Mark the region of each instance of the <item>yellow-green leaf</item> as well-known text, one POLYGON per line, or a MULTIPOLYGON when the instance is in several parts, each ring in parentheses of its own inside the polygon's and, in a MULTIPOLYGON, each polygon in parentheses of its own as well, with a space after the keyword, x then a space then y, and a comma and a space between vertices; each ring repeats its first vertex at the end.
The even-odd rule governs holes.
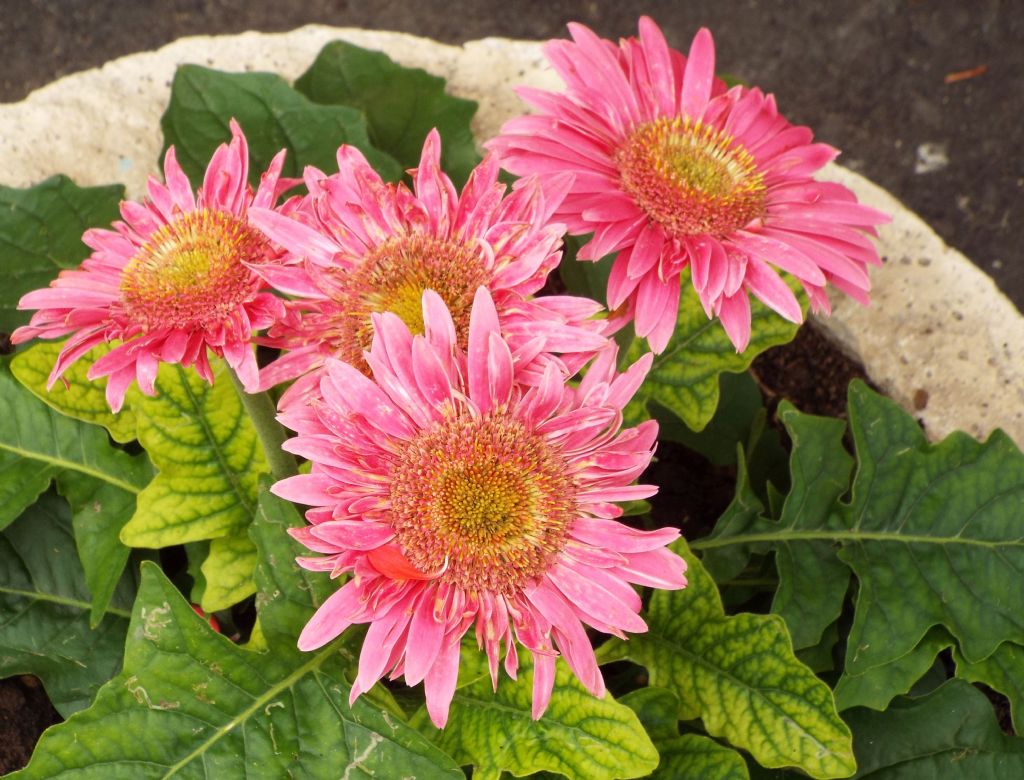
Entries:
MULTIPOLYGON (((738 373, 746 370, 755 357, 770 347, 792 341, 799 326, 789 322, 757 300, 751 302, 752 317, 750 342, 742 353, 737 353, 719 321, 708 319, 692 286, 688 272, 682 275, 680 282, 683 287, 675 332, 665 351, 655 356, 650 373, 626 410, 629 421, 639 421, 650 416, 646 408, 650 401, 656 402, 675 414, 693 431, 701 431, 713 417, 719 402, 719 376, 724 372, 738 373)), ((649 350, 645 340, 634 339, 625 354, 624 360, 631 364, 649 350)), ((790 284, 796 291, 799 284, 791 279, 790 284)), ((806 299, 802 292, 797 294, 804 303, 806 299)))
POLYGON ((658 754, 634 712, 608 695, 599 700, 585 690, 563 661, 558 661, 553 695, 547 711, 537 722, 531 716, 533 671, 526 651, 521 651, 523 663, 517 680, 502 679, 496 693, 492 692, 490 678, 482 679, 455 692, 446 729, 438 731, 431 724, 424 708, 411 719, 411 724, 432 737, 438 745, 461 765, 473 764, 475 780, 497 780, 504 770, 518 777, 545 770, 584 780, 645 777, 657 766, 658 754))
POLYGON ((253 575, 257 559, 256 547, 246 532, 243 531, 211 540, 208 554, 201 567, 205 583, 200 605, 207 613, 227 608, 241 601, 256 591, 253 575))
POLYGON ((680 780, 686 778, 705 780, 749 780, 749 773, 744 759, 737 751, 722 745, 708 737, 696 734, 687 734, 657 743, 662 760, 657 769, 651 776, 651 780, 680 780))
POLYGON ((245 414, 242 403, 227 373, 227 366, 220 360, 214 362, 214 385, 207 384, 196 372, 173 365, 162 365, 156 383, 157 396, 151 398, 135 390, 130 393, 130 402, 138 420, 139 440, 158 469, 157 475, 138 497, 138 511, 121 532, 122 541, 129 546, 160 547, 243 532, 253 518, 260 474, 267 472, 267 464, 253 426, 245 414))
POLYGON ((654 686, 646 686, 623 695, 618 701, 634 710, 658 750, 660 761, 656 770, 650 777, 654 780, 675 780, 685 778, 705 780, 750 780, 745 760, 736 750, 722 745, 708 737, 691 733, 680 736, 679 725, 680 701, 671 690, 654 686))
POLYGON ((104 426, 116 442, 127 442, 136 439, 136 424, 134 412, 127 407, 117 414, 112 413, 105 397, 106 378, 91 381, 85 376, 90 366, 112 348, 109 344, 99 345, 72 364, 49 391, 46 387, 49 375, 65 342, 40 342, 14 356, 11 362, 11 370, 15 377, 36 396, 62 414, 87 422, 104 426))
POLYGON ((796 658, 784 621, 776 615, 725 615, 717 587, 682 539, 673 547, 688 562, 688 588, 678 591, 656 591, 651 599, 647 617, 649 632, 632 637, 628 643, 612 639, 601 648, 600 658, 605 661, 626 657, 648 668, 651 684, 667 688, 678 694, 683 710, 701 718, 710 736, 722 736, 735 746, 748 750, 761 765, 770 768, 794 766, 817 778, 849 777, 855 770, 850 731, 838 716, 830 689, 796 658))

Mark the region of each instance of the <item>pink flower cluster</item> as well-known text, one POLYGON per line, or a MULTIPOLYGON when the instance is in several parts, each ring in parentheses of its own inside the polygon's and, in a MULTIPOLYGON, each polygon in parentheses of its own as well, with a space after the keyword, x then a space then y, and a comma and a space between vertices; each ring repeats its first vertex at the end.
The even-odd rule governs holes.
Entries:
POLYGON ((635 585, 682 589, 686 564, 665 546, 679 535, 674 527, 644 532, 622 522, 621 502, 649 497, 657 488, 635 483, 650 463, 658 431, 654 421, 623 429, 623 411, 652 365, 650 352, 621 372, 610 332, 630 320, 655 351, 664 350, 674 331, 685 269, 709 317, 718 316, 738 351, 750 338, 750 293, 792 321, 802 319, 801 306, 777 269, 797 279, 815 308, 827 308, 826 283, 866 301, 867 265, 879 262, 869 238, 883 216, 857 203, 848 189, 811 178, 836 153, 778 115, 772 96, 716 80, 711 35, 700 30, 687 57, 669 48, 654 23, 644 18, 638 39, 604 42, 583 26, 570 25, 574 42, 551 41, 546 54, 567 85, 564 94, 522 91, 538 113, 510 121, 459 194, 440 166, 441 138, 432 131, 408 186, 384 182, 355 147, 339 148, 336 173, 305 169, 306 194, 279 201, 295 181, 282 179, 283 152, 274 159, 254 193, 248 183, 248 150, 240 127, 216 152, 195 195, 170 148, 164 163, 165 184, 151 179, 144 203, 122 203, 122 222, 84 234, 93 256, 20 303, 37 311, 13 341, 70 336, 51 374, 51 386, 73 362, 101 342, 117 344, 88 371, 91 378, 107 377, 107 399, 116 412, 132 380, 151 395, 160 362, 191 366, 212 382, 209 352, 223 358, 250 393, 286 383, 278 419, 296 434, 284 448, 312 462, 310 471, 275 483, 275 494, 310 507, 295 537, 318 556, 298 559, 302 566, 346 581, 314 614, 297 642, 304 651, 321 647, 354 623, 368 623, 353 699, 386 675, 424 685, 429 716, 443 727, 456 684, 464 635, 473 630, 497 687, 500 665, 515 678, 522 647, 533 657, 533 717, 541 717, 551 695, 558 655, 596 696, 605 690, 586 628, 618 636, 646 630, 635 585), (564 233, 594 234, 579 256, 590 261, 617 252, 608 290, 611 318, 590 299, 541 293, 561 258, 564 233), (275 347, 280 357, 258 370, 253 345, 275 347), (497 180, 501 165, 524 177, 510 191, 497 180))

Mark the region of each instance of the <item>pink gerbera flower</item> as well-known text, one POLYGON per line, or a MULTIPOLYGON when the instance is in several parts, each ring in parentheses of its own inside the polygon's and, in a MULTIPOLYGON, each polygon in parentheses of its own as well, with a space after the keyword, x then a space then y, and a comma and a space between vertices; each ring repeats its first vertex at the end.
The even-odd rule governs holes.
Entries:
POLYGON ((813 181, 812 175, 838 154, 834 148, 813 141, 810 129, 792 125, 778 113, 773 95, 738 86, 729 90, 715 77, 712 35, 704 28, 694 38, 688 58, 669 48, 657 25, 645 16, 639 23, 640 37, 621 40, 618 47, 579 24, 568 25, 574 41, 550 41, 545 48, 548 59, 567 85, 565 95, 524 88, 519 94, 540 113, 510 120, 488 147, 500 151, 505 166, 515 174, 537 174, 546 182, 572 171, 572 187, 553 216, 566 222, 570 233, 595 233, 578 255, 593 261, 618 251, 608 288, 608 307, 635 314, 635 329, 658 353, 665 348, 674 330, 680 294, 680 273, 689 265, 692 282, 709 317, 718 315, 738 352, 746 347, 750 333, 749 292, 794 323, 803 320, 798 300, 774 269, 781 269, 801 280, 815 310, 829 310, 824 288, 828 282, 867 304, 867 265, 881 263, 868 236, 889 217, 857 203, 853 194, 840 184, 813 181))
POLYGON ((679 535, 674 527, 645 533, 616 522, 623 510, 612 502, 649 497, 657 488, 633 483, 650 461, 658 427, 653 421, 620 432, 622 410, 651 367, 650 353, 620 375, 612 343, 595 359, 578 387, 567 386, 555 363, 548 363, 538 384, 523 391, 490 294, 481 287, 471 310, 467 352, 459 346, 454 318, 438 295, 428 290, 422 297, 423 335, 414 335, 397 314, 373 314, 373 344, 366 357, 373 379, 352 365, 328 358, 316 401, 289 406, 280 420, 298 433, 284 448, 312 460, 312 473, 282 480, 271 489, 281 497, 314 507, 306 515, 312 526, 292 531, 295 538, 325 557, 299 559, 305 568, 354 575, 317 610, 298 639, 301 650, 317 649, 355 623, 370 623, 352 692, 353 700, 388 673, 413 685, 423 681, 430 718, 440 727, 445 724, 458 673, 460 640, 472 626, 486 654, 495 686, 502 652, 507 673, 514 678, 518 665, 517 642, 531 651, 535 665, 532 715, 540 718, 552 693, 555 658, 560 652, 587 688, 600 697, 605 689, 584 625, 615 635, 646 630, 639 597, 628 583, 675 589, 685 587, 685 562, 664 546, 679 535))
POLYGON ((267 286, 248 266, 276 256, 266 236, 246 220, 249 206, 272 207, 284 185, 280 177, 284 151, 273 159, 254 195, 248 183, 248 147, 240 127, 232 119, 230 144, 221 145, 212 156, 202 187, 194 194, 171 146, 164 160, 165 185, 150 177, 147 200, 141 203, 127 201, 120 204, 123 221, 114 223, 113 230, 93 229, 86 231, 82 240, 95 251, 78 269, 61 272, 49 287, 23 296, 19 309, 38 309, 27 326, 17 329, 11 338, 16 344, 36 337, 57 338, 73 334, 61 352, 48 380, 51 387, 70 364, 101 342, 123 342, 91 365, 89 379, 109 376, 105 395, 114 412, 121 408, 127 388, 135 378, 143 392, 152 395, 159 362, 193 366, 208 381, 214 381, 206 350, 223 357, 248 391, 257 390, 258 372, 251 341, 254 330, 267 327, 284 313, 279 298, 261 289, 267 286))
MULTIPOLYGON (((559 263, 564 226, 550 223, 551 214, 563 197, 569 178, 556 176, 543 191, 536 180, 523 182, 507 197, 498 177, 499 165, 492 154, 472 172, 460 198, 448 176, 440 169, 440 139, 435 129, 426 138, 419 167, 413 171, 414 190, 384 182, 355 147, 343 146, 337 152, 339 172, 329 177, 315 169, 307 169, 305 178, 310 193, 302 203, 289 202, 283 210, 252 209, 251 220, 291 254, 293 264, 266 268, 266 278, 281 291, 300 297, 289 304, 286 318, 273 327, 264 343, 287 350, 284 355, 261 372, 263 388, 295 378, 321 366, 331 355, 366 370, 362 354, 371 345, 371 313, 390 311, 398 315, 414 333, 422 332, 421 297, 430 288, 441 296, 453 317, 464 346, 470 308, 477 287, 488 286, 500 311, 503 330, 519 362, 535 364, 537 378, 540 368, 534 359, 564 352, 571 373, 605 343, 605 322, 591 318, 603 307, 588 299, 568 296, 528 297, 544 285, 547 275, 559 263)), ((295 386, 288 399, 300 396, 318 380, 313 376, 295 386)))

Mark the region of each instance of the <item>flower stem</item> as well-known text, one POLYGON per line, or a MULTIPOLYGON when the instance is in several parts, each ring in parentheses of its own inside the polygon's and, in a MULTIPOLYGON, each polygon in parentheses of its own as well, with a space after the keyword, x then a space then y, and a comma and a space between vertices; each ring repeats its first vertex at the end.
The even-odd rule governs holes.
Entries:
POLYGON ((298 472, 296 460, 291 454, 283 450, 282 445, 288 436, 285 430, 275 419, 276 407, 268 392, 252 394, 247 393, 233 370, 229 372, 232 380, 263 447, 272 477, 277 481, 296 475, 298 472))

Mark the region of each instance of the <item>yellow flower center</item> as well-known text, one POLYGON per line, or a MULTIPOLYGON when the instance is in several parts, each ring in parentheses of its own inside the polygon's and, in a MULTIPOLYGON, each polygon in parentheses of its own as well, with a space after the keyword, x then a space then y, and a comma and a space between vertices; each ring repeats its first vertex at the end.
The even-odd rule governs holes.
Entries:
POLYGON ((129 261, 122 272, 120 287, 122 304, 127 315, 145 330, 161 327, 193 329, 211 327, 221 322, 240 305, 251 299, 259 287, 258 279, 243 263, 261 261, 268 249, 268 243, 264 235, 234 215, 206 209, 185 213, 152 233, 147 242, 129 261))
POLYGON ((499 413, 484 418, 452 417, 420 434, 405 447, 392 469, 390 496, 393 522, 399 544, 409 561, 424 574, 444 570, 441 579, 471 590, 510 593, 546 571, 564 545, 567 529, 575 515, 575 488, 563 458, 521 422, 499 413))
POLYGON ((355 271, 339 275, 335 280, 338 290, 334 297, 341 306, 343 320, 326 336, 334 346, 337 356, 353 365, 366 368, 362 355, 370 346, 373 333, 370 317, 372 313, 391 312, 399 316, 414 334, 423 334, 422 293, 430 288, 443 299, 452 315, 461 338, 465 335, 474 296, 478 287, 489 282, 492 274, 485 268, 479 250, 458 241, 423 235, 393 237, 376 247, 364 259, 355 271))
POLYGON ((623 190, 634 197, 639 206, 673 238, 705 234, 723 236, 764 215, 766 189, 763 176, 750 153, 726 134, 702 123, 680 118, 662 118, 636 127, 612 158, 618 167, 623 190))

